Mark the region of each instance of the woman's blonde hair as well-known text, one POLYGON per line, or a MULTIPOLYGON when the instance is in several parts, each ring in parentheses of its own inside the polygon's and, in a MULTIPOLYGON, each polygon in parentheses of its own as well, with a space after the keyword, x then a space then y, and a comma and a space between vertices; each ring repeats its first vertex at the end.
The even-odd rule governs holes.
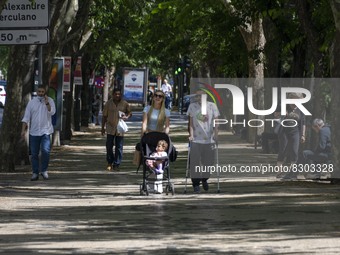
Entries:
MULTIPOLYGON (((162 93, 163 96, 161 108, 160 107, 157 123, 157 131, 158 131, 162 132, 163 130, 166 117, 165 112, 165 95, 163 91, 158 90, 153 94, 155 95, 157 93, 162 93)), ((154 108, 154 104, 155 102, 156 101, 152 100, 152 103, 149 111, 147 117, 148 115, 148 122, 152 114, 154 108)))

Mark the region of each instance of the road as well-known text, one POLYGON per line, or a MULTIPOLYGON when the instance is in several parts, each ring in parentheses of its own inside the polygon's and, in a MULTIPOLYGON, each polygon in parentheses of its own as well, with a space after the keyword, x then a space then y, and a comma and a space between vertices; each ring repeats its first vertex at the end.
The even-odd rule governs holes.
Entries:
MULTIPOLYGON (((185 174, 187 158, 187 137, 185 116, 174 115, 172 120, 171 137, 179 152, 178 160, 171 165, 172 181, 175 185, 175 195, 155 194, 144 196, 139 195, 139 185, 142 180, 141 173, 136 173, 136 168, 131 162, 135 144, 139 139, 141 113, 134 113, 134 119, 128 122, 130 130, 125 139, 123 163, 120 172, 107 172, 105 160, 105 137, 100 136, 100 127, 91 127, 75 133, 71 143, 52 149, 49 180, 30 181, 30 166, 18 166, 16 173, 0 173, 0 254, 197 254, 339 254, 340 248, 339 187, 325 182, 315 182, 299 181, 283 182, 276 179, 274 174, 242 175, 225 175, 220 178, 220 193, 217 193, 217 178, 210 178, 210 191, 199 194, 193 194, 189 179, 187 185, 187 193, 184 193, 186 181, 185 174)), ((221 154, 226 160, 235 165, 250 165, 261 162, 275 162, 276 155, 264 154, 227 132, 220 132, 225 142, 221 147, 221 154)))

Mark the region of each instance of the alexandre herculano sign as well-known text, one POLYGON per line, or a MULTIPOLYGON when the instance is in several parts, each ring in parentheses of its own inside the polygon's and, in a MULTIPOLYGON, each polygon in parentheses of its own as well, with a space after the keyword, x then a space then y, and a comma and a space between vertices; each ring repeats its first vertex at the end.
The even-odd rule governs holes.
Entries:
POLYGON ((37 0, 33 1, 27 0, 9 0, 3 5, 3 9, 0 15, 0 44, 43 44, 48 43, 48 37, 49 15, 48 0, 37 0))

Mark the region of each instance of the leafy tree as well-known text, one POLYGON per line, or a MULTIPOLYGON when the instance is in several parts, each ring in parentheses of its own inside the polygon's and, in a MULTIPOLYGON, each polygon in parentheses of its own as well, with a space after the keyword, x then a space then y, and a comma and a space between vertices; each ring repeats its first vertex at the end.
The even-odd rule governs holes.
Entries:
MULTIPOLYGON (((10 54, 10 61, 8 75, 7 97, 6 99, 7 103, 4 111, 3 122, 0 145, 0 171, 14 171, 16 163, 23 161, 28 164, 27 142, 20 139, 21 119, 23 112, 28 101, 32 90, 34 63, 37 49, 37 45, 23 46, 17 45, 11 47, 10 54)), ((56 33, 66 33, 68 29, 67 22, 72 14, 77 10, 77 1, 73 0, 51 0, 49 4, 53 7, 50 10, 52 19, 51 34, 51 44, 48 45, 53 49, 46 52, 45 59, 52 59, 56 54, 56 48, 52 48, 56 33), (58 18, 54 18, 59 16, 59 23, 58 18), (69 13, 71 9, 71 14, 69 13)), ((50 62, 48 62, 45 71, 49 74, 42 76, 48 78, 50 72, 50 62)), ((44 84, 49 84, 44 78, 44 84)))
MULTIPOLYGON (((44 64, 43 83, 48 84, 52 61, 55 56, 71 56, 74 64, 78 56, 82 56, 84 87, 77 87, 65 96, 64 106, 67 110, 63 139, 72 139, 72 128, 79 128, 80 112, 78 108, 81 102, 83 124, 87 125, 89 106, 90 90, 87 82, 93 71, 106 67, 106 90, 114 84, 109 79, 111 69, 118 75, 124 67, 149 67, 152 75, 164 75, 174 73, 174 67, 184 56, 192 58, 192 66, 188 74, 205 77, 252 77, 257 79, 253 86, 255 91, 253 100, 256 108, 261 108, 264 101, 262 77, 276 77, 284 74, 293 77, 307 76, 312 73, 327 76, 330 72, 329 63, 331 49, 336 50, 336 46, 330 47, 334 37, 334 24, 330 14, 330 6, 326 0, 319 1, 309 0, 289 1, 249 0, 245 1, 223 0, 218 1, 212 0, 201 1, 197 0, 154 0, 150 1, 134 0, 65 0, 61 1, 50 0, 51 10, 50 43, 43 48, 44 56, 44 64), (317 52, 312 54, 314 48, 317 52)), ((35 46, 11 48, 11 59, 9 75, 15 84, 9 89, 8 102, 19 102, 18 108, 6 109, 3 130, 10 139, 5 138, 2 142, 1 151, 17 146, 19 118, 26 103, 32 86, 32 72, 36 50, 35 46), (13 60, 17 56, 26 67, 21 69, 20 63, 13 60), (7 116, 13 116, 17 119, 13 122, 9 121, 7 116), (16 76, 17 69, 24 73, 16 76), (21 53, 20 57, 15 52, 21 53)), ((13 170, 13 154, 4 154, 8 160, 4 168, 13 170)), ((323 93, 314 93, 320 97, 327 90, 321 87, 323 93)), ((322 112, 325 106, 322 106, 313 112, 322 112)), ((255 133, 250 133, 249 139, 253 140, 255 133)), ((0 162, 3 158, 1 153, 0 162)))

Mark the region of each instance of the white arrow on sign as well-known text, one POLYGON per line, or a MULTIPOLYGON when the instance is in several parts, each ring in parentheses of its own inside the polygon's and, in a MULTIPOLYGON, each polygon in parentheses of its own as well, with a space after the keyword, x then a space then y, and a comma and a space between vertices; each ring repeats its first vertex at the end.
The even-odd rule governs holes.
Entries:
POLYGON ((38 30, 0 30, 0 45, 5 45, 32 44, 30 45, 37 44, 47 44, 49 41, 49 30, 47 29, 40 29, 38 30))

